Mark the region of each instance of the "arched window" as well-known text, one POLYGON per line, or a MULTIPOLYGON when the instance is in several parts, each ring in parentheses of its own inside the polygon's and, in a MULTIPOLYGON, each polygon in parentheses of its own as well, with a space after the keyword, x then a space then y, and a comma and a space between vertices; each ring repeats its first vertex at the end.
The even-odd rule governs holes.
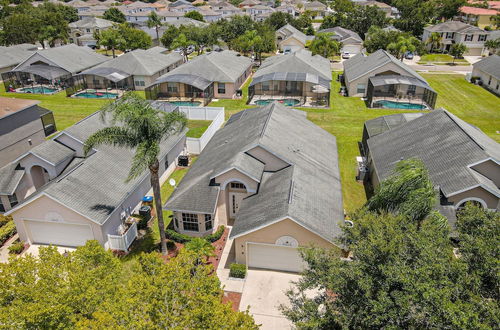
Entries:
POLYGON ((486 209, 487 207, 486 203, 481 199, 479 198, 471 197, 462 200, 458 203, 455 205, 457 205, 456 210, 458 211, 463 209, 468 204, 466 203, 471 203, 475 205, 483 208, 486 209))

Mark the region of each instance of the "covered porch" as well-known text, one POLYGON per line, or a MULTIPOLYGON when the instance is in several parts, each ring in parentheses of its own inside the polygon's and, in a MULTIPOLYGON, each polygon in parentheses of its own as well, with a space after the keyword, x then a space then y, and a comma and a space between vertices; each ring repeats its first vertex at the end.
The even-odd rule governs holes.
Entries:
POLYGON ((433 109, 436 102, 437 94, 426 82, 414 77, 398 75, 380 75, 369 78, 367 93, 367 103, 369 107, 379 107, 380 104, 388 103, 396 108, 399 103, 403 109, 433 109))
POLYGON ((154 100, 161 100, 169 102, 189 102, 193 103, 198 102, 203 106, 208 105, 214 96, 214 83, 204 78, 198 76, 183 74, 175 74, 158 78, 153 85, 149 86, 145 89, 147 99, 154 100))
POLYGON ((330 85, 330 81, 314 74, 304 73, 284 73, 276 72, 255 77, 249 87, 249 93, 248 104, 262 105, 266 102, 277 101, 289 106, 329 107, 330 85))
POLYGON ((100 67, 96 67, 84 71, 70 79, 66 91, 67 96, 94 98, 118 98, 126 91, 135 90, 133 76, 123 71, 112 68, 100 67))
POLYGON ((68 81, 73 77, 71 73, 57 66, 50 65, 43 63, 34 64, 15 68, 11 72, 2 73, 2 79, 4 83, 5 89, 8 92, 39 94, 53 94, 62 90, 68 86, 68 81))

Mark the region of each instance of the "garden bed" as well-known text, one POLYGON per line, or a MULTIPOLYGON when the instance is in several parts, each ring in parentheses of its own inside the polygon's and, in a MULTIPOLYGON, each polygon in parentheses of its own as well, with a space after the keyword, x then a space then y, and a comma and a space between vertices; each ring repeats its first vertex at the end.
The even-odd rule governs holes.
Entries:
POLYGON ((231 303, 231 308, 232 306, 233 311, 239 311, 240 302, 241 302, 242 293, 228 291, 224 291, 223 297, 222 298, 222 302, 225 303, 231 303))

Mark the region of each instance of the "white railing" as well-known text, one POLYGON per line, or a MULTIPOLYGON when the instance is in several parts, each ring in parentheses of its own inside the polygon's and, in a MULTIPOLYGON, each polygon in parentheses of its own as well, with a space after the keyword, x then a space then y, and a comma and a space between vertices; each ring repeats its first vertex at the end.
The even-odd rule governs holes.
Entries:
POLYGON ((108 234, 108 240, 110 249, 115 250, 128 251, 128 249, 137 236, 138 232, 137 227, 137 223, 134 222, 123 235, 112 235, 108 234))
POLYGON ((185 114, 188 119, 195 120, 211 120, 212 122, 207 129, 200 138, 194 138, 188 137, 186 140, 187 149, 189 153, 194 154, 200 154, 219 128, 221 128, 224 122, 225 118, 225 112, 223 107, 184 107, 182 106, 178 109, 185 114))

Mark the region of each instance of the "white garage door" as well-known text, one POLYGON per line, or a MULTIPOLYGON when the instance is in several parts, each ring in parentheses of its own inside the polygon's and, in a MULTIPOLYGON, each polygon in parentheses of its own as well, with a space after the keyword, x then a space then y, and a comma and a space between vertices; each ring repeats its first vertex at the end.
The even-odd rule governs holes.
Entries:
POLYGON ((28 234, 32 243, 57 245, 64 246, 80 246, 85 244, 87 240, 92 240, 94 237, 90 226, 86 225, 70 224, 53 222, 37 221, 25 221, 28 234))
POLYGON ((276 245, 252 243, 248 243, 247 247, 248 265, 249 267, 262 268, 294 272, 301 272, 305 267, 305 263, 300 256, 297 248, 276 245))
POLYGON ((356 54, 360 53, 360 46, 354 45, 346 45, 342 47, 342 52, 347 52, 353 55, 356 54))

